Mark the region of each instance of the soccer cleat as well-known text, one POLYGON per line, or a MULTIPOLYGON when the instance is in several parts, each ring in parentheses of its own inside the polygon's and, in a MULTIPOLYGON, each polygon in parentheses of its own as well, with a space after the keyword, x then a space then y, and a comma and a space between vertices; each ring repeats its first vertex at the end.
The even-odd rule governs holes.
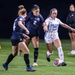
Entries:
POLYGON ((64 61, 63 63, 62 61, 61 66, 66 66, 67 65, 64 61))
POLYGON ((8 70, 8 66, 5 62, 3 65, 3 66, 5 70, 8 70))
POLYGON ((37 66, 39 65, 35 62, 34 61, 33 66, 37 66))
POLYGON ((46 53, 46 59, 49 63, 50 61, 50 54, 49 57, 46 53))
POLYGON ((75 51, 72 50, 72 51, 67 54, 69 54, 74 55, 75 53, 75 51))
POLYGON ((26 70, 26 71, 31 72, 37 71, 31 67, 27 67, 26 70))

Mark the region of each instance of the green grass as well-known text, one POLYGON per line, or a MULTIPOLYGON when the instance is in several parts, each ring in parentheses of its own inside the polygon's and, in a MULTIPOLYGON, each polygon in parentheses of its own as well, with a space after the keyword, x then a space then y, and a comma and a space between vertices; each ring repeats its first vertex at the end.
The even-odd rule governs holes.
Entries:
MULTIPOLYGON (((75 75, 75 55, 70 55, 66 54, 71 50, 71 45, 70 40, 62 40, 62 44, 65 56, 65 60, 67 64, 67 66, 65 67, 54 67, 53 64, 53 60, 56 58, 58 58, 57 51, 55 47, 54 48, 54 53, 51 57, 51 62, 47 62, 45 56, 47 49, 45 44, 43 40, 40 40, 40 42, 39 55, 38 62, 39 66, 37 67, 33 67, 38 71, 31 73, 33 72, 26 72, 26 71, 25 67, 26 68, 23 58, 23 52, 21 56, 17 56, 9 65, 9 70, 7 71, 6 72, 2 66, 3 62, 4 63, 8 56, 11 52, 11 45, 10 40, 6 40, 2 39, 1 38, 0 43, 2 47, 2 49, 0 51, 0 75, 75 75)), ((31 66, 33 63, 33 46, 31 42, 29 46, 30 52, 30 56, 31 66)))

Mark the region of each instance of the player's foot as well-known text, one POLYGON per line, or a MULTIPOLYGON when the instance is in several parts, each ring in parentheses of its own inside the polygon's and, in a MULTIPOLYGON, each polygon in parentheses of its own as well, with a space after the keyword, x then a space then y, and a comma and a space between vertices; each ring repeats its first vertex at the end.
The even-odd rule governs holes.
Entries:
POLYGON ((31 72, 37 71, 31 67, 27 67, 26 70, 26 71, 31 72))
POLYGON ((33 66, 37 66, 39 65, 35 62, 34 61, 33 66))
POLYGON ((50 61, 50 55, 47 55, 46 53, 46 59, 49 63, 50 61))
POLYGON ((5 70, 8 70, 8 66, 5 62, 3 65, 3 66, 5 70))
POLYGON ((62 61, 61 66, 66 66, 67 65, 64 61, 63 63, 62 61))
POLYGON ((72 50, 72 51, 67 54, 69 54, 74 55, 75 53, 75 51, 72 50))

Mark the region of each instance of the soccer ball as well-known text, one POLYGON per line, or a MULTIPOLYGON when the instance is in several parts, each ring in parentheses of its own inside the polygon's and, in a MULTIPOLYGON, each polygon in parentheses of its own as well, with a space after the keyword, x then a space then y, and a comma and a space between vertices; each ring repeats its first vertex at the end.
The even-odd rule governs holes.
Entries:
POLYGON ((59 67, 57 66, 61 66, 62 61, 58 58, 56 58, 55 60, 54 58, 53 65, 59 67))

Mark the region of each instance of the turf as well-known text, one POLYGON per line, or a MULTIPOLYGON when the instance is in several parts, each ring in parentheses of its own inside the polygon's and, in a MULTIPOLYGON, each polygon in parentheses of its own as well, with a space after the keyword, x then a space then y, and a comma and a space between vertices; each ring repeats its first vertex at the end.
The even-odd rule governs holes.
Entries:
MULTIPOLYGON (((9 70, 7 71, 6 72, 2 66, 3 62, 4 63, 8 56, 11 52, 11 45, 10 40, 0 39, 0 43, 2 47, 2 49, 0 51, 0 75, 75 75, 75 55, 70 55, 66 54, 71 50, 71 45, 70 40, 62 40, 62 44, 65 56, 65 60, 67 64, 67 66, 65 67, 54 67, 53 64, 53 60, 56 58, 58 58, 57 51, 55 47, 54 48, 54 53, 51 57, 51 62, 47 62, 45 57, 47 48, 46 47, 46 46, 43 40, 40 40, 39 54, 38 61, 39 66, 37 67, 33 67, 38 71, 34 72, 26 72, 26 68, 23 58, 23 52, 21 56, 17 56, 9 65, 9 70)), ((30 56, 31 66, 33 63, 33 46, 31 42, 29 46, 30 52, 30 56)))

